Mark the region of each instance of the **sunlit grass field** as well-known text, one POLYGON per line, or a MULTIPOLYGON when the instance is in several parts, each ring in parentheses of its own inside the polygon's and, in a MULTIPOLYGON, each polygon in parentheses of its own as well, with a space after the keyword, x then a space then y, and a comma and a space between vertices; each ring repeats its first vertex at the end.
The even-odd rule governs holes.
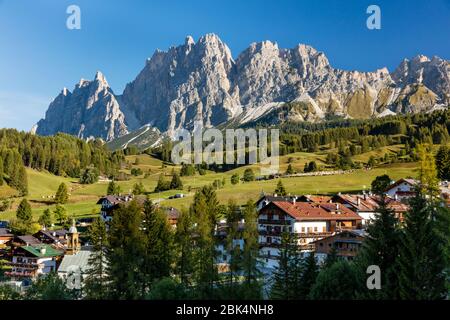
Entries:
MULTIPOLYGON (((278 179, 248 182, 242 182, 233 186, 230 181, 231 176, 236 173, 241 177, 246 168, 253 168, 256 177, 260 175, 260 165, 249 165, 221 173, 209 171, 204 175, 198 175, 181 178, 183 183, 183 190, 173 190, 157 193, 153 192, 161 174, 165 174, 165 179, 170 180, 173 169, 178 172, 181 166, 173 166, 164 164, 159 160, 148 155, 126 156, 127 162, 134 168, 140 168, 143 172, 142 176, 134 177, 127 181, 116 181, 123 193, 131 193, 134 183, 142 182, 149 197, 165 206, 172 206, 180 209, 189 207, 196 190, 217 180, 225 180, 225 186, 217 191, 218 200, 224 203, 233 200, 241 205, 250 199, 256 201, 262 192, 270 193, 275 190, 278 179), (187 197, 179 199, 166 199, 177 193, 183 193, 187 197)), ((66 183, 70 192, 69 202, 65 206, 70 216, 77 217, 91 216, 99 212, 99 207, 96 203, 98 198, 106 194, 108 182, 101 181, 91 185, 80 185, 77 179, 55 176, 47 172, 43 172, 27 169, 29 185, 29 194, 27 198, 30 202, 33 209, 33 215, 36 220, 46 208, 54 209, 53 197, 60 183, 66 183)), ((377 176, 387 174, 394 180, 402 177, 415 176, 416 163, 398 163, 379 167, 371 170, 360 169, 348 174, 327 176, 313 176, 280 178, 289 193, 296 194, 327 194, 341 192, 356 192, 369 188, 372 180, 377 176)), ((326 168, 325 160, 326 152, 319 152, 313 153, 298 152, 280 157, 280 172, 285 172, 289 163, 297 171, 302 171, 305 164, 314 160, 320 168, 326 168)), ((361 155, 355 156, 354 161, 366 162, 370 156, 381 157, 387 152, 397 152, 402 146, 390 146, 361 155)), ((22 198, 13 198, 11 210, 0 214, 0 220, 9 220, 15 217, 15 211, 22 198)), ((16 196, 15 190, 3 184, 0 188, 0 199, 16 196)), ((124 171, 130 174, 130 169, 124 171)))

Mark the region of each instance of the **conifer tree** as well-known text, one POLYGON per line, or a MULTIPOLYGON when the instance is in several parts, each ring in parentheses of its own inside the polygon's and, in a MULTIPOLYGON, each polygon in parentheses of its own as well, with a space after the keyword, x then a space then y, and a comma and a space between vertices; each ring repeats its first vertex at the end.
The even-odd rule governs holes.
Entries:
POLYGON ((312 288, 316 281, 317 276, 319 272, 314 252, 309 252, 302 260, 302 272, 300 278, 299 285, 299 289, 297 292, 297 299, 308 299, 312 288))
POLYGON ((144 186, 140 180, 139 182, 135 183, 132 191, 133 195, 141 195, 145 193, 146 191, 144 186))
POLYGON ((153 205, 153 203, 148 198, 144 204, 144 220, 142 225, 143 227, 145 251, 142 272, 144 273, 146 286, 148 289, 156 280, 170 276, 174 257, 173 234, 166 215, 162 210, 153 205))
POLYGON ((67 187, 65 183, 61 183, 59 186, 55 196, 55 202, 58 204, 66 204, 68 200, 68 192, 67 187))
POLYGON ((106 299, 108 296, 108 288, 106 267, 107 259, 106 261, 108 239, 105 222, 100 218, 96 218, 93 223, 89 226, 88 231, 89 242, 92 246, 92 251, 88 261, 89 267, 87 270, 87 275, 84 284, 84 290, 87 299, 96 300, 106 299))
POLYGON ((180 276, 181 282, 185 287, 191 283, 189 275, 191 275, 193 271, 194 258, 192 249, 194 243, 193 239, 193 235, 194 223, 190 211, 182 211, 179 218, 178 218, 176 231, 175 236, 175 241, 177 253, 176 264, 176 268, 177 274, 180 276))
POLYGON ((142 272, 143 262, 143 257, 145 250, 145 240, 141 231, 142 221, 142 209, 134 199, 126 205, 118 208, 114 213, 114 219, 111 220, 109 232, 107 255, 107 269, 109 288, 109 297, 113 299, 139 299, 143 298, 143 283, 145 283, 145 276, 142 272))
POLYGON ((335 246, 332 246, 323 264, 322 269, 325 269, 330 267, 335 263, 338 261, 337 250, 335 246))
POLYGON ((121 189, 119 185, 113 180, 110 182, 109 183, 107 189, 107 195, 119 195, 121 193, 121 189))
POLYGON ((435 161, 431 153, 422 146, 418 146, 418 152, 420 159, 419 181, 415 197, 410 200, 410 209, 406 215, 403 231, 399 259, 399 293, 401 299, 410 300, 431 300, 444 298, 447 294, 445 279, 446 260, 445 247, 448 242, 448 234, 444 236, 439 232, 441 228, 439 216, 440 209, 438 184, 435 161))
POLYGON ((16 216, 19 221, 20 222, 24 223, 31 224, 32 220, 32 212, 31 207, 28 201, 24 198, 20 203, 18 207, 16 212, 16 216))
POLYGON ((170 183, 167 182, 164 178, 164 174, 161 174, 159 177, 157 184, 157 186, 155 188, 154 192, 160 192, 165 191, 170 189, 170 183))
POLYGON ((178 173, 174 172, 173 171, 172 179, 170 185, 170 189, 183 189, 183 185, 180 177, 178 173))
POLYGON ((195 194, 193 203, 190 208, 191 214, 196 224, 195 232, 196 236, 194 250, 194 280, 196 284, 196 290, 198 298, 203 299, 212 297, 214 293, 214 285, 218 275, 215 263, 217 254, 215 244, 214 230, 217 222, 218 204, 215 192, 211 186, 205 186, 195 194))
POLYGON ((228 279, 229 279, 228 284, 231 289, 234 285, 234 281, 241 268, 241 250, 240 245, 236 244, 236 240, 240 238, 239 222, 240 220, 240 211, 236 204, 232 201, 229 202, 226 214, 227 228, 227 235, 225 241, 225 247, 226 251, 230 256, 229 266, 230 270, 228 279))
POLYGON ((279 196, 286 196, 287 194, 287 192, 281 180, 278 180, 277 186, 274 192, 276 194, 279 196))
POLYGON ((278 264, 273 273, 272 280, 272 285, 270 295, 271 299, 291 300, 297 298, 298 292, 300 285, 299 283, 302 272, 302 268, 301 259, 296 238, 291 233, 284 232, 282 235, 281 245, 279 252, 278 264))
POLYGON ((287 168, 286 173, 288 175, 294 174, 294 170, 291 164, 289 164, 287 168))
POLYGON ((244 298, 253 299, 257 299, 261 298, 261 287, 259 281, 259 279, 262 275, 259 269, 259 252, 257 216, 258 217, 256 208, 253 201, 249 200, 243 211, 243 216, 245 223, 243 234, 244 247, 242 254, 242 270, 245 278, 244 283, 244 298))

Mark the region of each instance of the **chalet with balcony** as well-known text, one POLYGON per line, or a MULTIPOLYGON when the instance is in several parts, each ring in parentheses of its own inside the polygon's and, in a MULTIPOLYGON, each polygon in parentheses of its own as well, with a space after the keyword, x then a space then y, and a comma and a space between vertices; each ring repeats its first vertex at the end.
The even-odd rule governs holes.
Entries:
POLYGON ((114 210, 118 209, 120 205, 128 203, 133 200, 133 196, 131 195, 121 196, 113 195, 110 195, 103 197, 98 200, 97 204, 101 205, 101 209, 100 214, 102 219, 106 222, 110 222, 112 219, 114 210))
POLYGON ((360 228, 362 223, 362 219, 359 215, 348 208, 338 203, 317 203, 299 202, 275 201, 270 203, 259 211, 258 219, 260 254, 269 268, 274 268, 277 264, 282 233, 286 232, 294 234, 298 242, 300 249, 304 251, 310 251, 314 250, 313 241, 332 235, 336 232, 360 228))
MULTIPOLYGON (((380 205, 381 200, 379 196, 367 194, 358 195, 354 194, 338 194, 331 199, 335 203, 340 203, 344 206, 357 213, 363 218, 362 222, 364 227, 368 225, 372 219, 374 219, 380 205)), ((385 200, 388 208, 392 209, 399 220, 403 221, 405 213, 409 210, 409 206, 402 202, 386 196, 385 200)))
POLYGON ((406 201, 411 198, 414 197, 415 193, 415 188, 416 188, 418 184, 418 180, 412 179, 399 179, 388 187, 385 192, 390 198, 401 201, 406 201))
POLYGON ((363 230, 345 230, 319 240, 313 242, 315 250, 315 254, 319 262, 320 263, 325 261, 326 257, 330 254, 332 249, 335 248, 337 257, 348 260, 353 260, 356 256, 361 247, 366 236, 366 232, 363 230))
POLYGON ((23 246, 15 248, 12 256, 12 260, 9 264, 12 269, 4 274, 10 277, 14 280, 22 280, 25 278, 34 278, 42 274, 46 274, 50 272, 55 271, 60 260, 63 255, 63 251, 57 250, 51 246, 46 244, 41 244, 37 245, 33 245, 23 246))

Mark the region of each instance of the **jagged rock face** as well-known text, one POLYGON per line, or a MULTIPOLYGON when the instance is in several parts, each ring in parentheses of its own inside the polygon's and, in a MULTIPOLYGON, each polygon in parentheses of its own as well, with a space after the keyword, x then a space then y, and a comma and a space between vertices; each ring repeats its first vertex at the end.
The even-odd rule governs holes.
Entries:
POLYGON ((195 121, 201 121, 205 127, 214 126, 229 121, 238 125, 255 120, 279 109, 282 114, 271 118, 286 121, 321 121, 329 116, 339 116, 353 118, 366 118, 398 113, 430 111, 435 107, 450 104, 450 62, 436 57, 429 59, 421 55, 411 60, 404 60, 392 74, 385 68, 370 72, 348 71, 333 68, 324 54, 309 46, 301 44, 292 49, 280 49, 277 44, 267 41, 252 44, 234 60, 228 47, 213 33, 202 37, 196 42, 189 36, 183 45, 171 48, 165 52, 157 50, 134 81, 127 85, 122 95, 115 96, 105 81, 81 82, 72 93, 66 91, 60 94, 50 106, 45 119, 38 123, 37 133, 48 134, 62 131, 85 137, 93 135, 109 140, 149 124, 170 135, 178 128, 192 128, 195 121), (295 108, 282 109, 283 102, 296 102, 295 108))
POLYGON ((450 101, 450 62, 435 56, 430 60, 427 56, 419 55, 410 61, 406 58, 392 74, 392 77, 396 84, 403 87, 414 84, 422 84, 433 91, 437 95, 441 97, 444 101, 443 102, 448 104, 450 101))
POLYGON ((191 37, 187 38, 184 45, 170 48, 168 52, 157 51, 151 59, 147 61, 145 68, 131 84, 127 85, 122 98, 128 109, 133 111, 141 124, 149 123, 170 132, 179 127, 190 127, 196 121, 202 121, 205 126, 215 125, 225 121, 234 115, 239 107, 238 92, 233 92, 229 76, 234 64, 229 48, 215 35, 210 34, 200 38, 196 44, 191 37))
POLYGON ((49 135, 61 132, 72 134, 82 138, 98 137, 108 141, 113 139, 118 136, 128 133, 125 123, 125 118, 116 99, 105 78, 100 72, 97 72, 95 79, 93 81, 81 80, 75 87, 72 93, 65 87, 50 105, 45 118, 39 121, 35 130, 37 134, 44 135, 49 135))

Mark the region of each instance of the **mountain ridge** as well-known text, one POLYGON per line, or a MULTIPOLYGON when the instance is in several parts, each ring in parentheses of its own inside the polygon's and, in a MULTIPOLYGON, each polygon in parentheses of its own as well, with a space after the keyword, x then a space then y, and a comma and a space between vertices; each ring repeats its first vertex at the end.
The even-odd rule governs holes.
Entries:
POLYGON ((435 56, 431 58, 419 55, 411 59, 404 59, 391 74, 387 68, 381 68, 372 72, 348 71, 332 67, 325 54, 308 45, 300 44, 290 49, 279 48, 277 44, 270 41, 254 42, 234 59, 228 46, 215 34, 208 34, 199 38, 197 42, 190 36, 186 37, 184 44, 170 47, 167 51, 157 50, 147 59, 144 67, 134 80, 127 84, 121 95, 116 95, 108 85, 105 77, 98 71, 93 81, 81 80, 72 93, 66 89, 51 103, 44 119, 40 120, 35 130, 38 134, 53 134, 60 131, 83 137, 99 137, 107 141, 127 134, 148 124, 171 136, 179 128, 192 128, 194 121, 201 121, 205 127, 212 127, 233 120, 238 123, 245 123, 274 110, 284 103, 294 101, 302 102, 303 110, 286 119, 293 121, 321 121, 328 116, 338 116, 352 118, 367 118, 396 113, 424 112, 450 104, 450 62, 435 56))

